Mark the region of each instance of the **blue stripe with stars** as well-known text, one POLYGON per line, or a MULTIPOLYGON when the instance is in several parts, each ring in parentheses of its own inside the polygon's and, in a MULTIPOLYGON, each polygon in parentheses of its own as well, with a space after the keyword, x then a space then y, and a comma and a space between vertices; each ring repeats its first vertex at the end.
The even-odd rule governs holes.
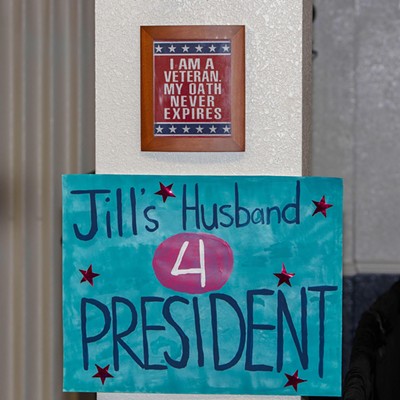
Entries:
POLYGON ((231 123, 202 123, 175 123, 171 124, 161 123, 154 123, 154 135, 157 136, 225 136, 231 136, 231 123))
POLYGON ((170 55, 203 55, 201 54, 210 55, 231 55, 231 41, 189 41, 181 42, 177 41, 171 42, 162 42, 158 41, 153 43, 153 52, 155 56, 170 55))

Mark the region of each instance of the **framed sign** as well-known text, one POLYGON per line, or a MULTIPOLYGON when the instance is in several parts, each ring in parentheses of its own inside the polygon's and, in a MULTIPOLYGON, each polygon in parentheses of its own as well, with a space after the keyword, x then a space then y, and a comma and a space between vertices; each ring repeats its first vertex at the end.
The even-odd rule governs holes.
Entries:
POLYGON ((141 26, 141 150, 146 151, 245 151, 245 59, 244 48, 245 30, 244 26, 141 26))
POLYGON ((341 377, 342 213, 342 179, 333 178, 302 177, 222 176, 68 175, 63 177, 63 313, 64 335, 64 387, 65 391, 219 394, 340 396, 341 377))

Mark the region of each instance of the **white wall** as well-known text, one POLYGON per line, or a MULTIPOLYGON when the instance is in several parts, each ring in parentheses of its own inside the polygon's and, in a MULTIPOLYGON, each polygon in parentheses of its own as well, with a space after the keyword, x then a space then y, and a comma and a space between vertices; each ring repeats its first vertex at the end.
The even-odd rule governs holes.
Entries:
MULTIPOLYGON (((238 0, 208 1, 172 0, 168 1, 96 0, 96 173, 172 174, 212 174, 233 175, 240 174, 269 175, 301 175, 306 164, 310 124, 311 83, 310 78, 311 48, 311 0, 256 0, 247 2, 238 0), (233 24, 246 26, 246 150, 242 153, 160 153, 140 151, 140 25, 218 25, 233 24)), ((98 400, 137 399, 191 399, 210 398, 210 396, 140 395, 98 394, 98 400)), ((229 398, 233 396, 212 396, 213 400, 217 398, 229 398)), ((241 399, 256 398, 245 396, 241 399)))
MULTIPOLYGON (((175 174, 248 174, 301 175, 303 151, 302 127, 309 124, 309 113, 303 114, 303 107, 307 107, 310 97, 303 103, 303 75, 308 76, 309 69, 303 70, 303 3, 310 5, 312 1, 292 0, 248 1, 218 1, 213 3, 206 0, 191 1, 175 0, 168 1, 96 0, 96 172, 156 174, 160 172, 175 174), (237 24, 246 26, 246 143, 246 153, 152 153, 140 151, 140 42, 139 31, 140 25, 169 25, 181 25, 200 24, 237 24)), ((307 39, 311 39, 309 26, 307 39)), ((311 90, 306 83, 305 89, 311 90)))

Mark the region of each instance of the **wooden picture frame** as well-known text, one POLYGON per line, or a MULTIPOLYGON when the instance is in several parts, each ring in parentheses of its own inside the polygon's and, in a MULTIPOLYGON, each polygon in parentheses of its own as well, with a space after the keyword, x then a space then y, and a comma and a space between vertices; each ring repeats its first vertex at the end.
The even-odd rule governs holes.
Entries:
POLYGON ((238 25, 225 26, 141 26, 141 151, 198 152, 240 152, 245 150, 245 27, 238 25))

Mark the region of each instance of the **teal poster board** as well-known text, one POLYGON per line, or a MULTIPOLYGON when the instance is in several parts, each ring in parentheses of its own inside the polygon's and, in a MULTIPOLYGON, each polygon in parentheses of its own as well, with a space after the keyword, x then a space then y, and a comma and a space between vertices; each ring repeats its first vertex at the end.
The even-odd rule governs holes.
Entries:
POLYGON ((335 178, 243 176, 141 176, 116 175, 69 175, 63 177, 63 313, 64 335, 64 390, 69 391, 168 393, 339 396, 341 391, 342 203, 342 180, 335 178))

